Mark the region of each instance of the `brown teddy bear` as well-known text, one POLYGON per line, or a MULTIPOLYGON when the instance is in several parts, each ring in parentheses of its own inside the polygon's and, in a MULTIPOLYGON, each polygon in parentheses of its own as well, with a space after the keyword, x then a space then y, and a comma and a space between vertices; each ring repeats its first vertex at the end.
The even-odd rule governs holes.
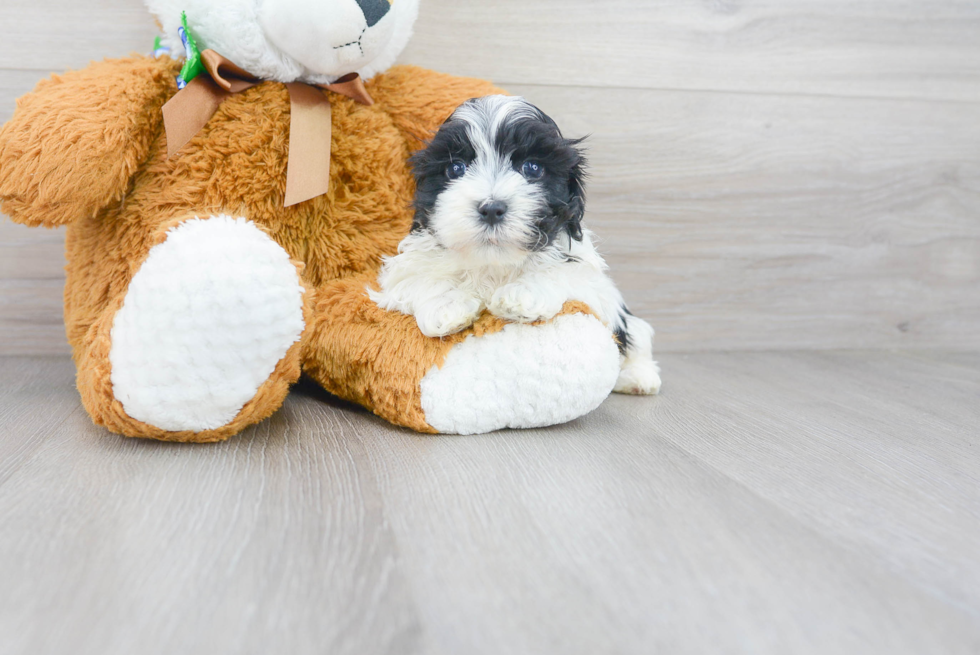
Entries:
POLYGON ((613 335, 583 304, 569 303, 554 320, 536 325, 510 324, 486 314, 466 331, 440 340, 422 336, 412 317, 379 309, 367 296, 384 255, 392 255, 412 224, 413 177, 407 160, 463 100, 500 91, 488 83, 392 64, 409 39, 418 0, 267 0, 258 6, 248 0, 148 0, 166 35, 161 46, 170 55, 109 60, 41 82, 34 92, 20 99, 13 117, 0 132, 0 206, 14 221, 33 226, 67 226, 65 317, 83 403, 95 422, 119 434, 178 441, 221 441, 273 413, 303 371, 336 395, 361 404, 390 421, 424 432, 474 433, 507 427, 533 427, 566 421, 593 410, 611 392, 619 371, 619 352, 613 335))

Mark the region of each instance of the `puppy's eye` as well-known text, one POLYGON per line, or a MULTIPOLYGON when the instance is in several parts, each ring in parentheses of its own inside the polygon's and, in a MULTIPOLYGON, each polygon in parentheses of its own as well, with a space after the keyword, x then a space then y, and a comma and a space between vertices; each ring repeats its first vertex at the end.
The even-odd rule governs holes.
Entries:
POLYGON ((532 161, 525 161, 522 167, 522 174, 528 179, 533 180, 540 179, 544 174, 545 170, 543 166, 536 162, 532 161))
POLYGON ((446 168, 446 174, 449 179, 456 179, 462 177, 466 171, 466 164, 462 162, 453 162, 446 168))

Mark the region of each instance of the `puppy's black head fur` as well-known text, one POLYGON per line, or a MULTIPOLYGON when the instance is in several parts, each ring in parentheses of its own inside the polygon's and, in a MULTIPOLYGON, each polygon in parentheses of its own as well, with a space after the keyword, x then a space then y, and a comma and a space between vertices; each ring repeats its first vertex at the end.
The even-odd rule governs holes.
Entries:
POLYGON ((532 116, 504 122, 496 135, 495 146, 500 153, 510 153, 511 160, 516 170, 520 171, 525 162, 532 161, 542 165, 545 171, 543 177, 534 183, 542 186, 547 204, 547 211, 543 211, 535 226, 541 238, 535 249, 540 249, 549 244, 564 231, 577 241, 582 239, 582 223, 585 207, 585 192, 586 162, 583 150, 580 145, 585 139, 565 139, 554 120, 534 106, 532 116))
MULTIPOLYGON (((542 250, 564 233, 574 240, 582 240, 582 224, 585 208, 586 159, 581 145, 584 139, 568 139, 563 136, 556 123, 537 107, 523 101, 519 111, 513 111, 497 122, 488 119, 486 125, 496 125, 493 134, 486 134, 483 142, 488 144, 520 174, 526 162, 534 162, 544 167, 544 175, 527 183, 539 186, 543 200, 534 218, 532 242, 527 244, 527 250, 542 250)), ((413 229, 426 229, 437 198, 452 182, 445 172, 455 161, 470 165, 479 155, 470 136, 470 129, 491 129, 460 118, 458 111, 446 121, 426 148, 416 153, 411 160, 416 181, 415 214, 413 229)), ((463 106, 479 107, 482 99, 468 100, 463 106)))
POLYGON ((413 230, 428 228, 428 220, 438 197, 451 181, 446 173, 452 163, 461 161, 469 165, 477 155, 467 132, 467 123, 449 117, 443 124, 435 136, 424 149, 418 151, 410 158, 416 183, 413 230))

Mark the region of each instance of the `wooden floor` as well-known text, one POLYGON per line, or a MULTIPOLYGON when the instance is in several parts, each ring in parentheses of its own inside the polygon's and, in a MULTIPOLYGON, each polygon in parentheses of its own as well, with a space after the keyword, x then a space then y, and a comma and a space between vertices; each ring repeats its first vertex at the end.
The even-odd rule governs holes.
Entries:
POLYGON ((0 654, 395 653, 479 654, 526 653, 977 653, 980 640, 980 354, 858 352, 673 354, 664 359, 666 385, 660 398, 612 397, 592 415, 563 427, 471 437, 418 436, 335 401, 311 386, 300 386, 275 417, 227 443, 199 446, 126 440, 91 425, 72 387, 72 364, 65 358, 0 358, 0 654))

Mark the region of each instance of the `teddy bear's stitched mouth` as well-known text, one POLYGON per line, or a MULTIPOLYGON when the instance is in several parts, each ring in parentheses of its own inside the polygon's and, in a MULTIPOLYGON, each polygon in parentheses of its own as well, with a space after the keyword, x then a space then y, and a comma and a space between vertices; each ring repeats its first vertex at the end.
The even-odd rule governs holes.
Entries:
POLYGON ((356 40, 337 46, 333 47, 334 50, 341 50, 350 46, 357 45, 358 49, 363 57, 364 53, 363 48, 361 44, 361 41, 367 29, 366 26, 361 32, 356 40))

